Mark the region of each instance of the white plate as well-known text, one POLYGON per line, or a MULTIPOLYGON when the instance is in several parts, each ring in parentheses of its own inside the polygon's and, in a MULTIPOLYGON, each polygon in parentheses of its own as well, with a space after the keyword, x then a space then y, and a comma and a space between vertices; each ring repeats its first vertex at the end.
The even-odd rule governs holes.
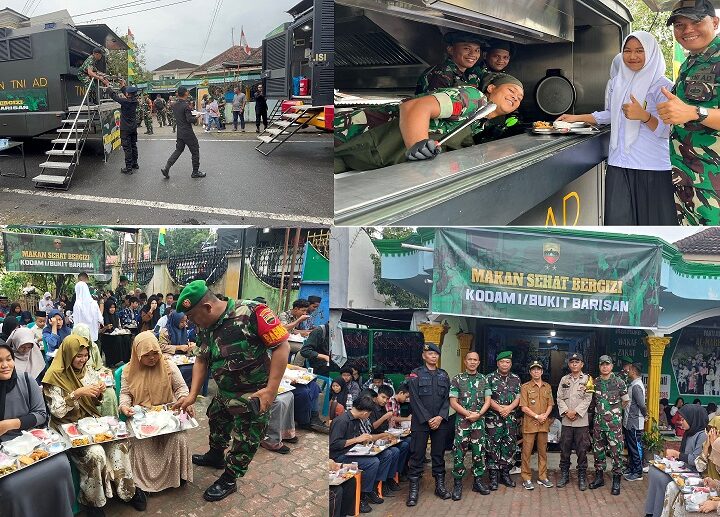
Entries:
POLYGON ((29 454, 38 446, 42 443, 42 442, 30 433, 24 433, 18 437, 3 443, 3 449, 8 453, 17 456, 21 456, 29 454))
POLYGON ((597 131, 593 128, 589 127, 582 127, 580 128, 571 128, 570 131, 571 133, 586 134, 591 134, 597 131))
POLYGON ((581 128, 586 126, 587 125, 583 122, 570 122, 560 121, 556 121, 552 123, 555 128, 562 129, 581 128))

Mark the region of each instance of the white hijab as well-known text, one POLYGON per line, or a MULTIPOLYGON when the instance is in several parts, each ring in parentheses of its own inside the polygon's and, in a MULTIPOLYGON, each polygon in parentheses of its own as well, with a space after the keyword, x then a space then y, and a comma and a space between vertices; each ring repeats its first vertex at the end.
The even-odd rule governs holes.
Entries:
POLYGON ((606 86, 605 95, 605 102, 604 106, 607 111, 609 106, 610 100, 611 85, 612 81, 618 73, 623 63, 622 53, 618 53, 613 59, 610 69, 610 78, 606 86))
POLYGON ((88 325, 90 332, 90 338, 92 342, 97 342, 99 328, 103 323, 103 318, 97 302, 92 297, 86 283, 82 281, 78 281, 75 287, 75 293, 76 299, 73 308, 73 320, 74 324, 82 323, 88 325))
POLYGON ((665 62, 656 39, 650 33, 643 31, 634 31, 627 36, 623 42, 623 49, 629 38, 633 37, 639 40, 644 50, 645 56, 645 64, 641 70, 637 72, 630 70, 623 62, 613 83, 613 87, 610 93, 611 105, 611 123, 614 129, 611 133, 610 149, 615 149, 618 145, 619 128, 621 123, 625 125, 624 138, 624 146, 626 153, 637 139, 640 129, 641 121, 626 119, 622 111, 622 105, 630 102, 631 93, 641 104, 645 102, 650 88, 659 78, 664 76, 666 68, 665 62))
POLYGON ((34 379, 38 377, 45 367, 45 361, 42 353, 37 345, 34 332, 26 327, 19 327, 13 330, 7 340, 7 344, 13 349, 15 367, 18 373, 27 372, 29 376, 34 379), (19 354, 18 348, 25 344, 32 344, 31 350, 24 354, 19 354))

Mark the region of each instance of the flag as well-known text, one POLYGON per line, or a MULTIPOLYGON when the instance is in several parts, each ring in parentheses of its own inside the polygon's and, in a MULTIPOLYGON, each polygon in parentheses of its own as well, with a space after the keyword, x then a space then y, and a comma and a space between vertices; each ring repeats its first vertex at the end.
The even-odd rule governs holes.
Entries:
POLYGON ((252 51, 252 50, 247 41, 244 31, 241 26, 241 32, 240 45, 245 53, 249 56, 251 55, 252 51))
POLYGON ((682 46, 676 41, 674 42, 673 57, 673 80, 676 81, 679 74, 679 70, 682 64, 686 58, 684 50, 682 46))
POLYGON ((134 82, 137 74, 136 51, 136 46, 134 40, 134 36, 128 27, 127 44, 129 48, 127 52, 127 56, 128 68, 127 73, 128 79, 128 83, 134 82))
POLYGON ((166 228, 162 227, 159 231, 159 237, 158 239, 159 245, 165 246, 165 240, 166 232, 166 228))

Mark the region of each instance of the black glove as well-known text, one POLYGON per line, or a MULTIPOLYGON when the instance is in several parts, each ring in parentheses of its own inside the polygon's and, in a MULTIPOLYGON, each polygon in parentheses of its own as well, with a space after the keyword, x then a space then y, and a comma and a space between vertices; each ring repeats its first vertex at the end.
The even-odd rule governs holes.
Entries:
POLYGON ((433 158, 441 152, 441 147, 435 140, 429 139, 425 139, 416 143, 406 151, 406 158, 410 161, 424 160, 433 158))

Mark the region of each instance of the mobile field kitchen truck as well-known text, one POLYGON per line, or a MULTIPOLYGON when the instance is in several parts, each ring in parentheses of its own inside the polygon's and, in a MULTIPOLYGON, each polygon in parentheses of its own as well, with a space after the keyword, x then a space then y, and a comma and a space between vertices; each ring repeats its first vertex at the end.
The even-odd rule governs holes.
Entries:
MULTIPOLYGON (((0 10, 0 136, 22 139, 49 138, 54 146, 46 152, 48 159, 40 165, 42 171, 32 179, 37 187, 68 189, 86 141, 102 142, 106 158, 119 144, 119 104, 98 96, 100 104, 89 104, 87 90, 77 77, 78 68, 96 46, 111 50, 128 50, 126 43, 105 24, 75 25, 66 10, 30 18, 7 8, 0 10)), ((99 71, 104 71, 104 62, 98 64, 99 71)), ((97 88, 97 81, 93 80, 90 87, 97 88)))
MULTIPOLYGON (((587 113, 603 108, 610 65, 630 29, 632 18, 629 9, 619 0, 337 0, 335 12, 336 65, 335 88, 340 95, 336 98, 336 111, 354 109, 412 96, 419 76, 430 66, 443 62, 445 57, 444 32, 460 30, 510 42, 516 47, 507 70, 523 82, 525 95, 520 107, 521 129, 512 136, 446 153, 426 162, 404 163, 375 170, 342 172, 335 177, 335 222, 344 225, 474 225, 486 224, 602 225, 604 164, 608 153, 609 128, 588 134, 538 135, 531 130, 534 120, 551 122, 564 113, 587 113)), ((647 1, 652 9, 667 8, 662 2, 647 1)))

